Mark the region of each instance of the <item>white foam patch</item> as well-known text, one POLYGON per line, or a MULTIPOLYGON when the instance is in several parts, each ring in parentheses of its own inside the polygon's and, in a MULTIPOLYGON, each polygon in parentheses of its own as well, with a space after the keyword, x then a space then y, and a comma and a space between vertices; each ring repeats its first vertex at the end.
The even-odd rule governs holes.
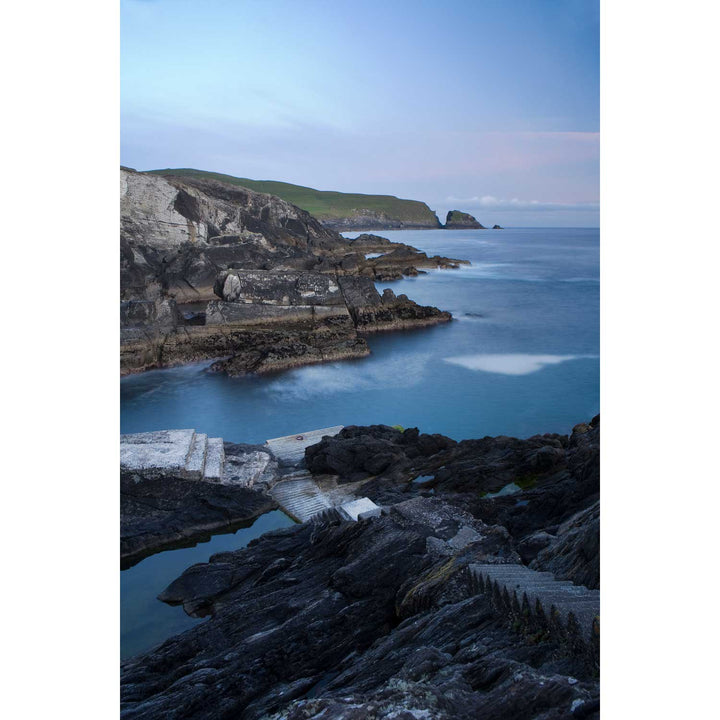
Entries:
POLYGON ((277 396, 295 400, 310 400, 317 397, 357 391, 402 387, 407 388, 418 386, 425 378, 427 366, 431 356, 428 352, 377 359, 372 357, 364 359, 362 369, 352 362, 341 362, 313 365, 292 370, 275 379, 265 387, 265 391, 277 396))
POLYGON ((527 375, 538 371, 550 365, 554 365, 588 356, 568 355, 541 355, 519 354, 477 354, 444 358, 445 362, 463 367, 470 370, 508 375, 527 375))

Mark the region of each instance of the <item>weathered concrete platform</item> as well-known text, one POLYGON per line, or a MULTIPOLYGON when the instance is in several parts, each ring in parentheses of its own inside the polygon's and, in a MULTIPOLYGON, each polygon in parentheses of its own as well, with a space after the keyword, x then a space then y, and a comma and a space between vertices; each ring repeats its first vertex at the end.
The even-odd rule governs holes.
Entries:
POLYGON ((532 630, 545 630, 568 641, 574 646, 595 651, 599 648, 600 596, 599 591, 576 585, 568 581, 557 581, 551 573, 534 571, 520 564, 471 564, 469 568, 473 586, 476 591, 490 594, 497 610, 532 630))
POLYGON ((333 436, 338 434, 345 426, 339 425, 271 439, 267 440, 265 444, 273 453, 282 466, 298 466, 304 463, 305 448, 317 443, 325 436, 333 436))
POLYGON ((268 440, 265 444, 266 452, 256 450, 225 458, 223 438, 211 438, 192 429, 171 430, 121 435, 121 470, 138 472, 151 477, 167 476, 252 487, 256 481, 263 483, 263 489, 271 495, 286 514, 300 522, 326 517, 329 510, 333 518, 354 521, 380 513, 380 508, 368 498, 358 498, 354 492, 356 485, 338 485, 336 476, 314 478, 304 467, 304 454, 307 447, 318 442, 325 436, 337 434, 344 426, 335 426, 268 440), (282 467, 282 476, 278 480, 278 464, 282 467), (271 461, 271 454, 277 462, 271 461))
POLYGON ((221 482, 225 461, 222 438, 211 438, 192 429, 180 429, 120 435, 120 462, 121 470, 142 472, 146 475, 168 475, 189 479, 221 482))

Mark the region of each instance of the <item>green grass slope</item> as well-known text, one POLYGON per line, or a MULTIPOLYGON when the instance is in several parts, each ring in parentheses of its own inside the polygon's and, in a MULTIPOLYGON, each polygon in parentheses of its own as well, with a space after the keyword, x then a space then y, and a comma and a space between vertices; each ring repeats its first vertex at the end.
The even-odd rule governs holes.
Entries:
POLYGON ((307 187, 282 182, 253 180, 212 172, 186 168, 176 169, 167 169, 146 171, 152 174, 185 177, 209 178, 277 196, 307 211, 322 221, 335 221, 347 218, 351 219, 363 210, 385 215, 390 220, 427 226, 439 226, 437 218, 431 209, 423 202, 403 199, 387 195, 371 195, 330 191, 322 191, 307 187))

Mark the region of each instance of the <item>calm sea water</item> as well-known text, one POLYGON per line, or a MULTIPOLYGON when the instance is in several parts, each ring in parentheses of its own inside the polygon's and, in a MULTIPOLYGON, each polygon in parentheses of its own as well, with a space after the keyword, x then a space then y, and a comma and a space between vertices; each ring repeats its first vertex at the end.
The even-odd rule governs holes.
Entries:
POLYGON ((188 567, 197 563, 207 562, 212 554, 244 548, 251 540, 269 531, 292 525, 294 521, 279 510, 275 510, 258 517, 250 527, 240 529, 233 533, 215 535, 208 540, 191 547, 165 551, 147 558, 132 567, 121 572, 121 660, 153 647, 166 639, 186 630, 202 620, 189 617, 180 606, 173 607, 157 600, 157 596, 188 567))
POLYGON ((383 232, 384 236, 416 246, 426 252, 471 260, 472 266, 456 270, 433 271, 426 275, 378 285, 379 290, 389 287, 423 304, 431 304, 454 313, 455 321, 435 328, 368 336, 372 355, 365 359, 302 368, 262 378, 231 378, 205 372, 208 363, 150 372, 121 380, 121 432, 190 427, 235 442, 261 442, 268 438, 336 424, 399 424, 460 439, 502 434, 524 437, 543 432, 568 432, 575 423, 588 420, 599 411, 599 231, 595 229, 531 229, 383 232))

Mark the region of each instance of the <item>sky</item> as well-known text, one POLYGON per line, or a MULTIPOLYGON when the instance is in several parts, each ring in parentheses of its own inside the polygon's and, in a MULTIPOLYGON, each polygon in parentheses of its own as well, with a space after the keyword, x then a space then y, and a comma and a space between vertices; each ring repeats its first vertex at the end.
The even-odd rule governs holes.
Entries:
POLYGON ((190 167, 260 180, 278 180, 328 190, 391 195, 425 201, 443 219, 450 208, 470 212, 485 225, 598 227, 599 219, 599 0, 244 0, 121 0, 121 164, 141 170, 170 167, 190 167))

